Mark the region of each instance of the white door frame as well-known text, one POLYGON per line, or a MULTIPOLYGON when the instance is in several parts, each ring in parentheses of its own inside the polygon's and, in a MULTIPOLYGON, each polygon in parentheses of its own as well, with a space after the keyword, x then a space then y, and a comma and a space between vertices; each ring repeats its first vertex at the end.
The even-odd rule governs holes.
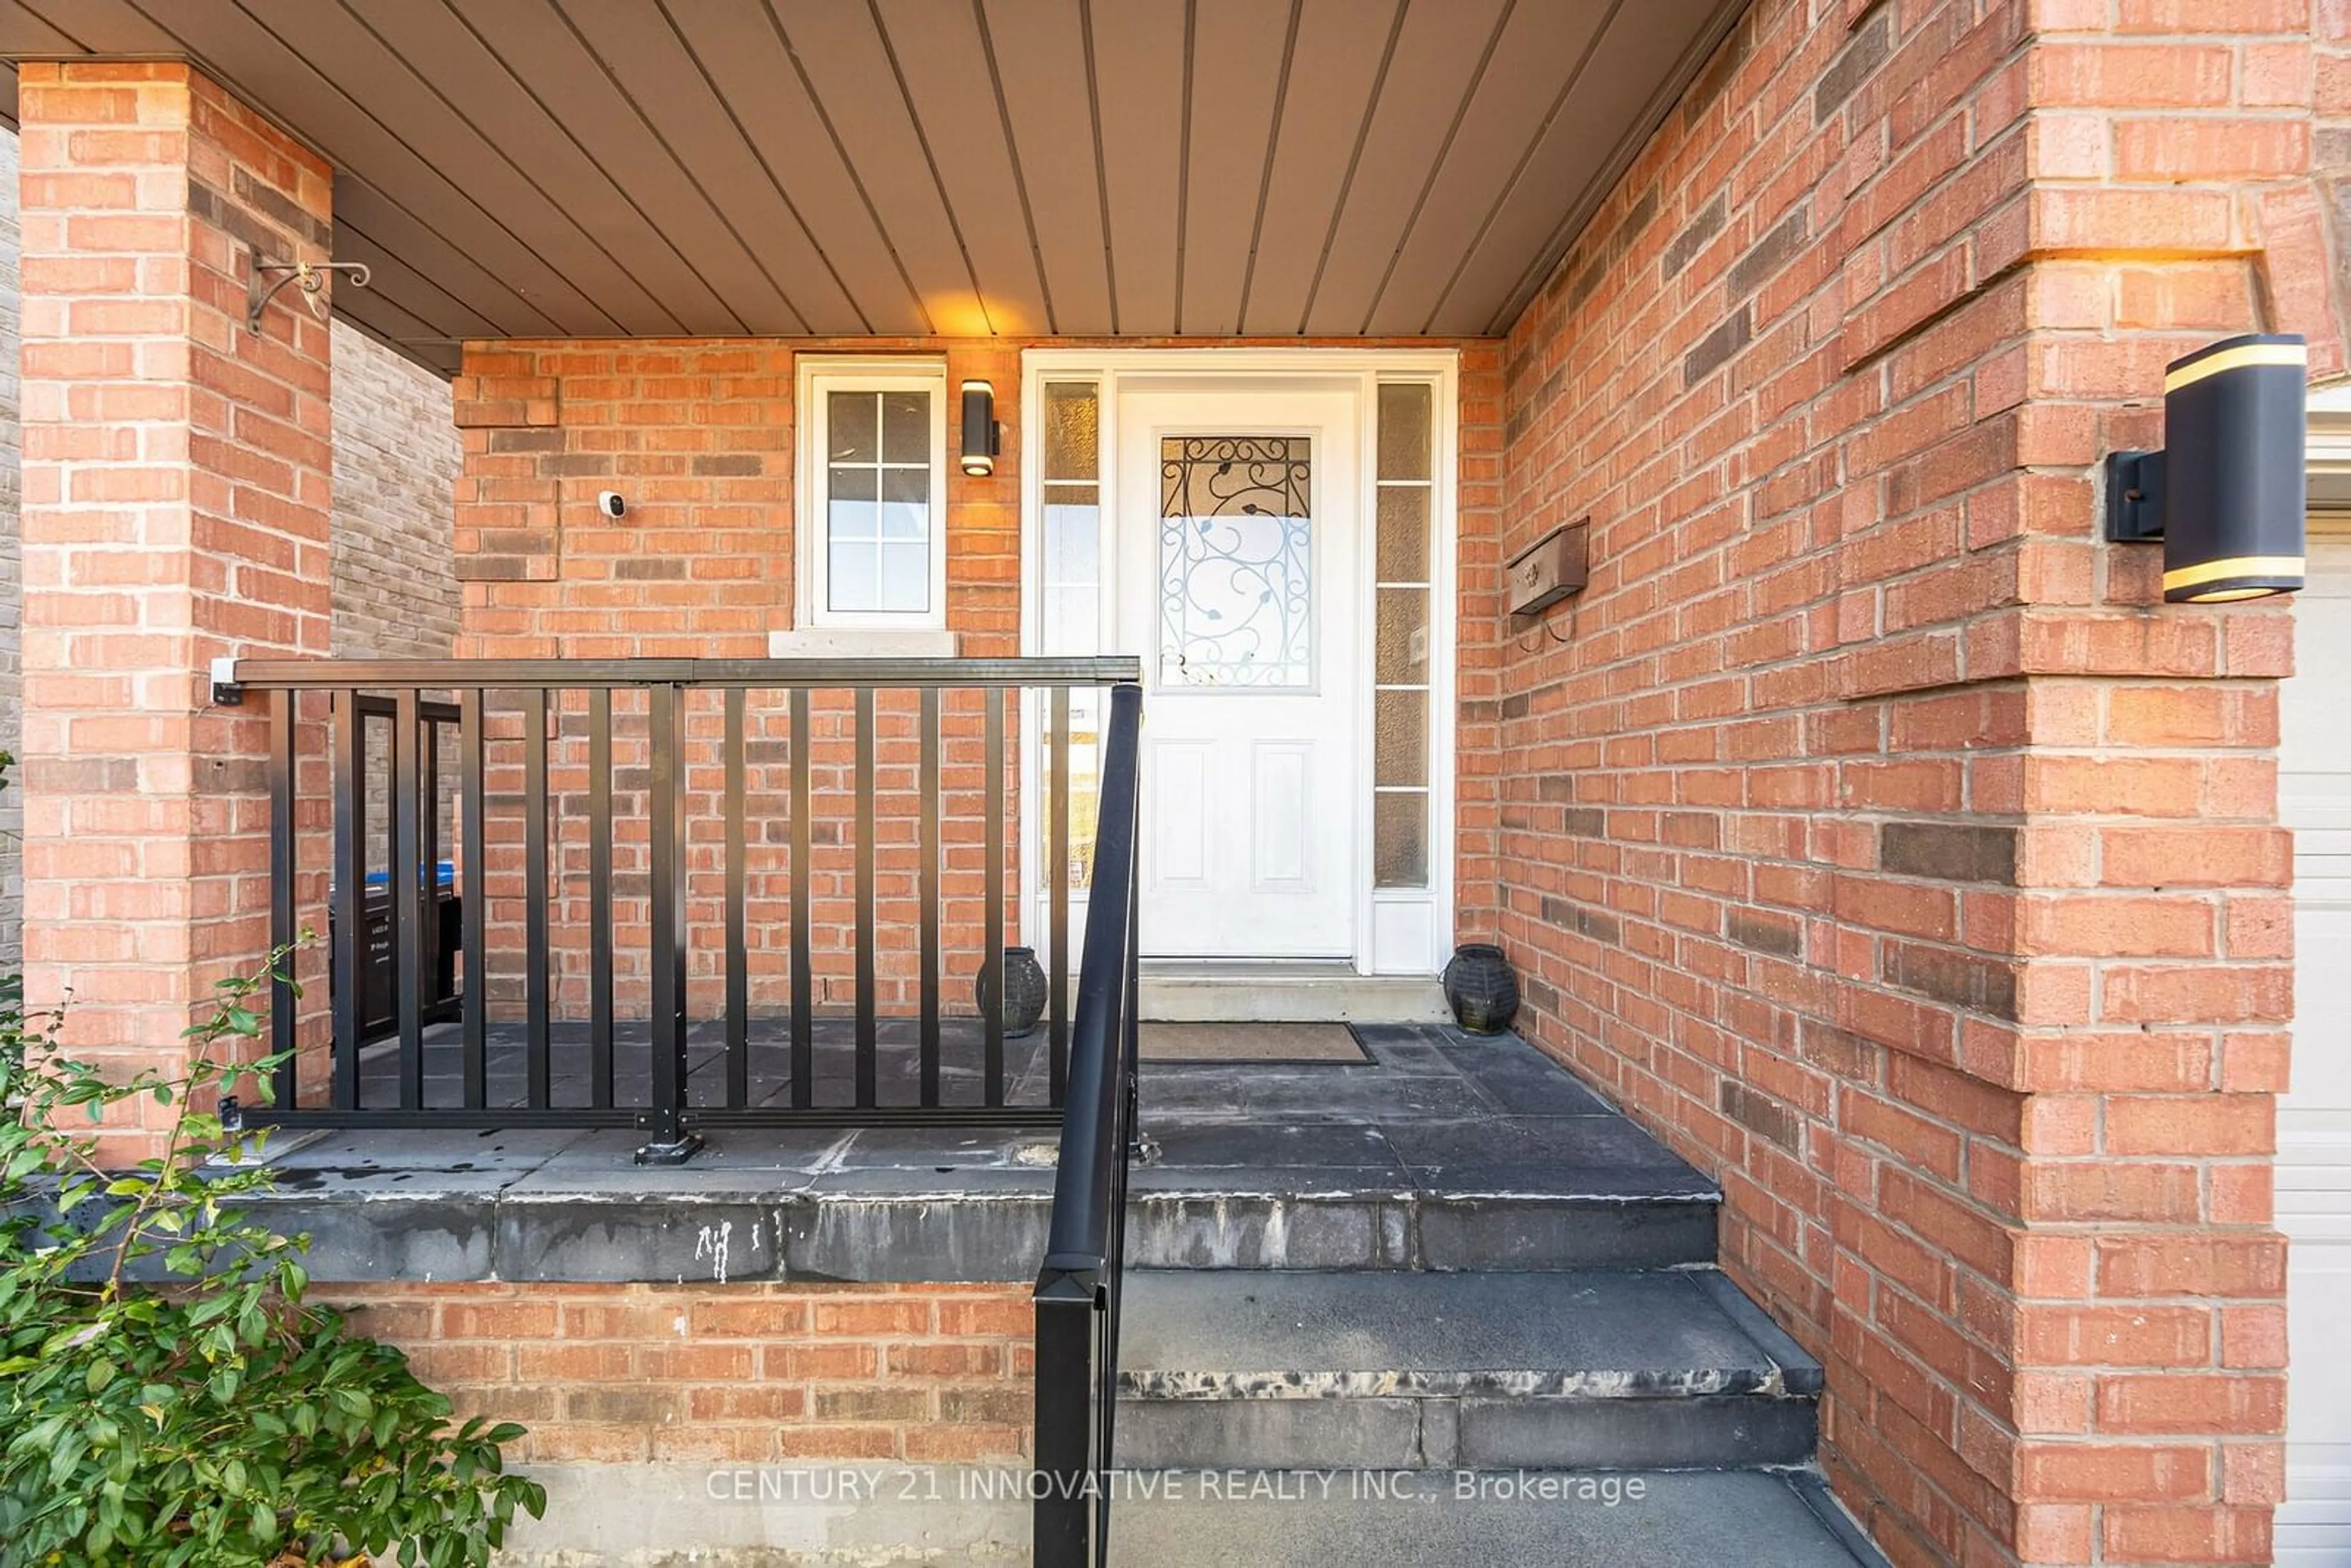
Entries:
MULTIPOLYGON (((2281 1566, 2339 1564, 2351 1540, 2351 1445, 2345 1444, 2339 1364, 2324 1314, 2313 1316, 2312 1303, 2335 1301, 2351 1278, 2351 1183, 2345 1155, 2351 1118, 2340 1079, 2323 1078, 2316 1062, 2338 1048, 2351 1025, 2313 949, 2311 926, 2343 909, 2341 888, 2311 880, 2326 859, 2328 831, 2305 802, 2286 797, 2294 777, 2281 768, 2281 822, 2296 832, 2293 895, 2298 952, 2291 1053, 2294 1082, 2277 1102, 2275 1224, 2286 1239, 2289 1360, 2284 1463, 2287 1495, 2277 1510, 2273 1556, 2281 1566)), ((2304 759, 2298 740, 2313 721, 2310 685, 2341 677, 2310 656, 2309 626, 2346 605, 2344 599, 2304 597, 2294 603, 2297 672, 2280 689, 2280 764, 2304 759)), ((2314 482, 2324 476, 2334 493, 2351 466, 2351 386, 2338 385, 2309 392, 2308 466, 2314 482)), ((2312 557, 2340 545, 2351 526, 2342 513, 2313 512, 2308 522, 2312 557)))
MULTIPOLYGON (((1457 832, 1455 815, 1458 612, 1458 351, 1302 348, 1050 349, 1024 350, 1021 374, 1021 652, 1038 653, 1041 621, 1042 480, 1039 452, 1046 381, 1092 381, 1099 388, 1098 491, 1104 591, 1100 597, 1104 632, 1112 626, 1115 594, 1110 584, 1117 515, 1118 400, 1123 383, 1141 382, 1166 391, 1228 382, 1349 387, 1356 392, 1360 420, 1358 486, 1363 547, 1357 550, 1357 646, 1348 651, 1348 665, 1361 673, 1356 698, 1355 860, 1358 879, 1353 963, 1357 973, 1437 974, 1453 947, 1457 832), (1430 647, 1429 886, 1424 890, 1374 890, 1372 881, 1374 557, 1370 533, 1375 516, 1377 387, 1382 380, 1419 382, 1433 387, 1430 647), (1426 934, 1402 954, 1395 936, 1379 940, 1384 929, 1426 934)), ((1040 811, 1022 810, 1020 909, 1026 940, 1045 944, 1040 811)), ((1041 710, 1032 697, 1024 706, 1020 777, 1023 803, 1042 799, 1041 710)), ((1072 942, 1078 939, 1083 890, 1073 890, 1072 942)))

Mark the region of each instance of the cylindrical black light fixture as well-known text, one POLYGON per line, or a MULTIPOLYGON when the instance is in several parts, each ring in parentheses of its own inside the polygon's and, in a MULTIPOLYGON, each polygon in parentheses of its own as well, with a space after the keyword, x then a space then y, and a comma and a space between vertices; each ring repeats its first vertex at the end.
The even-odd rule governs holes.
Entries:
POLYGON ((2166 448, 2155 453, 2115 453, 2107 463, 2107 538, 2114 541, 2161 538, 2165 549, 2164 599, 2171 602, 2224 602, 2294 591, 2303 587, 2304 568, 2306 348, 2301 336, 2254 334, 2224 340, 2168 364, 2165 379, 2166 448))
POLYGON ((995 417, 992 384, 983 379, 961 382, 960 467, 967 476, 984 476, 993 474, 995 460, 1000 450, 1000 427, 995 417))

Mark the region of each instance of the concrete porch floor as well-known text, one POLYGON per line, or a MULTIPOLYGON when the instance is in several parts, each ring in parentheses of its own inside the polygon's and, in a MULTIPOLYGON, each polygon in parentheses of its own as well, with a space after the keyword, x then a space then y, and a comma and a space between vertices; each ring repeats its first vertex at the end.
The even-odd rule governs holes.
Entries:
MULTIPOLYGON (((1646 1267, 1710 1242, 1719 1193, 1712 1184, 1521 1040, 1468 1035, 1449 1025, 1358 1026, 1369 1061, 1313 1065, 1144 1063, 1142 1121, 1155 1155, 1132 1172, 1129 1255, 1144 1267, 1646 1267)), ((689 1165, 649 1169, 631 1162, 640 1136, 630 1129, 380 1130, 272 1134, 280 1190, 264 1201, 278 1224, 313 1234, 313 1272, 320 1279, 673 1280, 712 1276, 705 1228, 734 1224, 726 1266, 733 1279, 1025 1281, 1041 1259, 1057 1143, 1050 1129, 921 1128, 720 1128, 689 1165)), ((1025 1093, 1041 1071, 1042 1040, 1007 1043, 1025 1093)), ((911 1047, 884 1044, 883 1092, 912 1069, 911 1047)), ((820 1100, 839 1071, 820 1071, 820 1100)))

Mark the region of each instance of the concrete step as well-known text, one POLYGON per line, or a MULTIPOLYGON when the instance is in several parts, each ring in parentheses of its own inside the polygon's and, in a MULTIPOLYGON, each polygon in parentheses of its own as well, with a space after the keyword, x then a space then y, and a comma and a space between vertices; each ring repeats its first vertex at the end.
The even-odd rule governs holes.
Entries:
POLYGON ((1433 1564, 1542 1564, 1546 1568, 1680 1568, 1736 1563, 1740 1568, 1886 1568, 1879 1555, 1811 1472, 1688 1472, 1653 1474, 1537 1472, 1399 1476, 1361 1472, 1260 1472, 1213 1475, 1177 1471, 1126 1475, 1112 1508, 1109 1561, 1116 1568, 1421 1568, 1433 1564))
POLYGON ((1441 986, 1433 977, 1360 976, 1349 962, 1301 960, 1151 960, 1142 963, 1139 977, 1139 1015, 1146 1020, 1196 1022, 1332 1021, 1390 1024, 1443 1024, 1450 1019, 1441 986))
POLYGON ((1207 1272, 1138 1270, 1126 1275, 1121 1332, 1117 1460, 1129 1468, 1681 1469, 1798 1466, 1813 1458, 1822 1369, 1715 1270, 1656 1271, 1274 1273, 1239 1277, 1207 1272))
POLYGON ((1708 1190, 1628 1196, 1564 1192, 1457 1191, 1369 1186, 1324 1179, 1316 1172, 1283 1169, 1205 1189, 1188 1180, 1184 1187, 1157 1188, 1146 1172, 1136 1172, 1130 1189, 1125 1257, 1131 1268, 1177 1270, 1645 1270, 1711 1264, 1715 1258, 1719 1197, 1708 1190))
POLYGON ((1713 1262, 1719 1187, 1524 1042, 1420 1030, 1361 1030, 1375 1063, 1361 1067, 1144 1067, 1142 1084, 1143 1124, 1153 1154, 1130 1176, 1130 1264, 1151 1268, 1504 1270, 1667 1267, 1713 1262))

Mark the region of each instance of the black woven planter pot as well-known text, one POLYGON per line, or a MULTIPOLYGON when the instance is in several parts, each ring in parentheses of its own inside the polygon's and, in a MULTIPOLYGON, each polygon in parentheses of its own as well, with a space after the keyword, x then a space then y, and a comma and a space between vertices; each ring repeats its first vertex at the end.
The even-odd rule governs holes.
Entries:
MULTIPOLYGON (((1048 1002, 1048 978, 1031 946, 1011 946, 1004 950, 1006 983, 1000 1007, 1004 1033, 1008 1038, 1022 1038, 1036 1029, 1048 1002)), ((984 1018, 989 1009, 996 966, 984 965, 975 979, 975 1000, 984 1018)))
POLYGON ((1443 971, 1442 982, 1447 1000, 1459 1026, 1475 1034, 1499 1034, 1508 1030, 1521 1000, 1515 972, 1499 946, 1489 944, 1463 944, 1443 971))

